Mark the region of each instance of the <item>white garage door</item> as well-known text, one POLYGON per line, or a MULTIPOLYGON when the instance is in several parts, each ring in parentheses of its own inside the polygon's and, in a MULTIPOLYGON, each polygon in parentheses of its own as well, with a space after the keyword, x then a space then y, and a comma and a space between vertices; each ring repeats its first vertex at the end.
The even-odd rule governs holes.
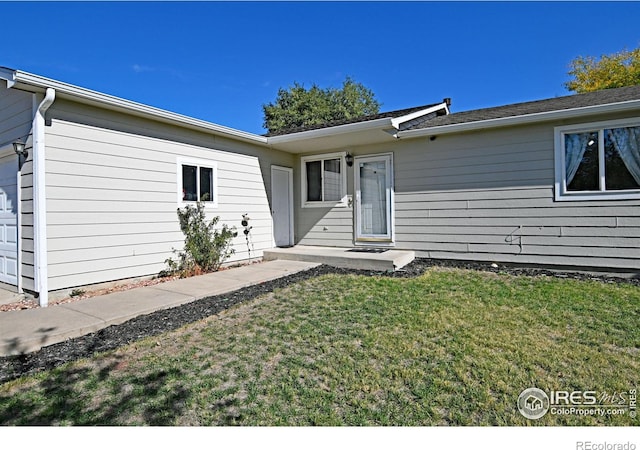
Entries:
POLYGON ((10 155, 0 158, 0 282, 16 285, 17 281, 17 187, 16 175, 18 167, 17 157, 14 153, 10 155))

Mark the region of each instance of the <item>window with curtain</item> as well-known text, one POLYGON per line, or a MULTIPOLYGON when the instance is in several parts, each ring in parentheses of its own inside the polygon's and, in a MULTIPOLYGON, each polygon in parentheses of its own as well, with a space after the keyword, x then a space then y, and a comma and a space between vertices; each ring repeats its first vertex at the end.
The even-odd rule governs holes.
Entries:
POLYGON ((605 122, 581 129, 577 127, 561 127, 556 130, 561 149, 556 148, 557 155, 556 160, 562 166, 556 171, 559 196, 575 199, 580 199, 616 197, 635 198, 640 197, 640 119, 636 123, 616 125, 621 122, 605 122))
POLYGON ((329 155, 321 155, 302 158, 303 178, 303 206, 328 206, 341 205, 346 195, 346 183, 344 169, 344 159, 342 154, 333 154, 329 155))

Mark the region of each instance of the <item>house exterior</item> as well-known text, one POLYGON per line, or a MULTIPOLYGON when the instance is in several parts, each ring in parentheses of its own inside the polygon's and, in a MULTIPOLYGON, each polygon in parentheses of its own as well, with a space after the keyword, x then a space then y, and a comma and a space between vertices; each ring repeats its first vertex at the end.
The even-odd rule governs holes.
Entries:
POLYGON ((44 306, 50 292, 95 283, 157 274, 182 241, 175 209, 204 198, 206 212, 241 231, 242 214, 250 216, 250 240, 240 233, 234 243, 234 261, 262 257, 262 252, 275 246, 314 245, 341 247, 368 246, 415 250, 417 256, 512 263, 572 266, 639 272, 640 266, 640 86, 451 114, 449 101, 363 118, 357 121, 263 136, 243 132, 20 71, 0 67, 0 282, 36 294, 44 306), (27 158, 14 153, 13 142, 26 142, 27 158))
MULTIPOLYGON (((303 202, 296 202, 297 243, 311 245, 366 245, 371 238, 373 244, 415 250, 416 256, 494 262, 570 266, 636 271, 640 268, 640 158, 639 153, 640 85, 592 93, 445 115, 405 126, 393 133, 394 139, 349 146, 344 150, 354 156, 356 170, 347 170, 346 195, 354 197, 352 210, 344 203, 318 209, 306 208, 303 202), (383 160, 392 165, 390 197, 387 204, 387 233, 370 233, 365 206, 358 210, 358 203, 371 203, 359 198, 358 185, 364 169, 359 164, 383 160), (569 142, 583 142, 574 163, 572 181, 590 176, 590 185, 579 186, 567 181, 569 142), (621 134, 619 147, 627 149, 626 161, 622 160, 609 136, 613 132, 621 134)), ((313 147, 313 159, 338 149, 330 144, 323 149, 311 139, 295 141, 298 148, 313 147)), ((304 177, 305 154, 301 157, 300 176, 304 177)), ((280 145, 282 149, 294 151, 294 146, 280 145)), ((302 191, 304 181, 296 180, 302 191)))

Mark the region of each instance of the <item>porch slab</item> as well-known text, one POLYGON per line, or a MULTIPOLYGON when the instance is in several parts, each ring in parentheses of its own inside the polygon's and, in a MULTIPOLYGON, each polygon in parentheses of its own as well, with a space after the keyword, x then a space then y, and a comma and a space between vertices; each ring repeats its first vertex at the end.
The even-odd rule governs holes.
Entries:
POLYGON ((293 247, 264 250, 263 255, 263 260, 288 260, 321 263, 336 267, 361 270, 384 271, 395 271, 415 260, 415 251, 373 248, 353 248, 310 246, 298 245, 293 247))

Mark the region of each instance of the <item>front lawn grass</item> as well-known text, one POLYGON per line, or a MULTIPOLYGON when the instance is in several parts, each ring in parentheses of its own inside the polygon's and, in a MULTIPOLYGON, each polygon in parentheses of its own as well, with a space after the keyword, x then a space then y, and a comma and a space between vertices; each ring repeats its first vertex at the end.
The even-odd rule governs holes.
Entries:
POLYGON ((434 268, 414 279, 344 275, 327 275, 295 284, 178 330, 0 386, 0 424, 119 425, 394 425, 417 426, 442 425, 639 425, 629 414, 612 417, 584 417, 548 414, 538 421, 521 417, 516 402, 521 390, 534 386, 545 390, 594 390, 600 393, 626 393, 637 386, 640 372, 640 288, 631 285, 539 277, 514 276, 454 269, 434 268))

